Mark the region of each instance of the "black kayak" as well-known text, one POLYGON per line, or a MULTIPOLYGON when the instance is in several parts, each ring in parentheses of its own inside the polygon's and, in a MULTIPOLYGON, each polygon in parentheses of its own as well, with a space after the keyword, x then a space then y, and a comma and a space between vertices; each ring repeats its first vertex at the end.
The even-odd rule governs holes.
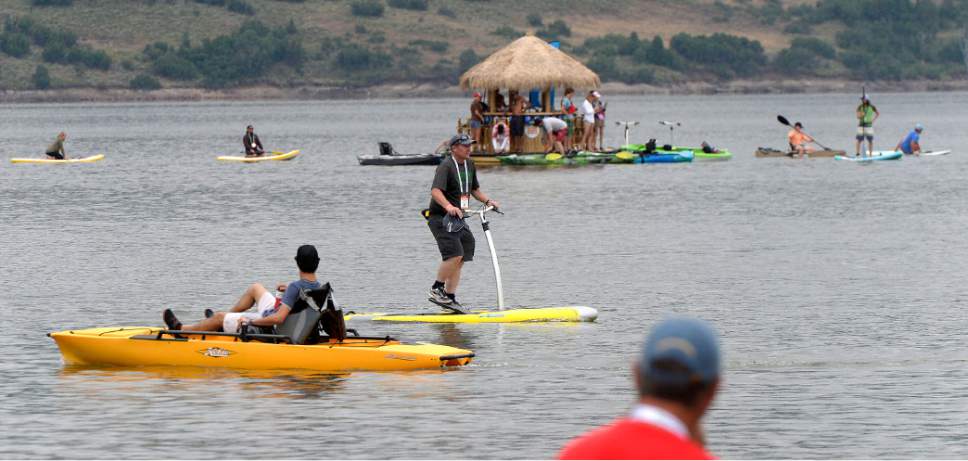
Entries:
POLYGON ((437 165, 441 163, 445 156, 443 153, 434 153, 410 155, 401 154, 395 151, 389 143, 384 142, 380 142, 380 155, 362 155, 358 156, 358 160, 361 165, 382 165, 386 166, 407 165, 437 165))

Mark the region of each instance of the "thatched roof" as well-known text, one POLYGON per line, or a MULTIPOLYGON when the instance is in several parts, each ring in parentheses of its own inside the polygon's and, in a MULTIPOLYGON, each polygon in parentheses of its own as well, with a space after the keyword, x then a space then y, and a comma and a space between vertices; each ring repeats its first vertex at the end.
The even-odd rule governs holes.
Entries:
POLYGON ((460 86, 465 89, 504 89, 529 90, 534 88, 565 87, 569 86, 581 89, 591 89, 598 88, 601 82, 597 74, 575 59, 550 45, 542 39, 529 35, 520 38, 502 48, 464 73, 460 78, 460 86))

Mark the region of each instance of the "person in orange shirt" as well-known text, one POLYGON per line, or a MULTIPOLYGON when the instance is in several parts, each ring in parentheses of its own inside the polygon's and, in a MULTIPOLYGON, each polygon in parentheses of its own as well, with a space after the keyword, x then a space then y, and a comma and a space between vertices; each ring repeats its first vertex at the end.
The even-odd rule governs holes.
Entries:
POLYGON ((796 122, 793 129, 788 134, 788 140, 791 152, 795 155, 802 156, 808 154, 813 151, 808 145, 808 143, 814 142, 814 139, 802 131, 803 126, 800 122, 796 122))
POLYGON ((673 318, 663 321, 654 327, 647 338, 643 353, 633 369, 640 398, 631 413, 607 426, 593 430, 569 442, 559 454, 559 459, 567 460, 572 459, 716 459, 704 449, 704 438, 700 423, 718 391, 720 380, 720 356, 717 335, 705 322, 687 318, 673 318))

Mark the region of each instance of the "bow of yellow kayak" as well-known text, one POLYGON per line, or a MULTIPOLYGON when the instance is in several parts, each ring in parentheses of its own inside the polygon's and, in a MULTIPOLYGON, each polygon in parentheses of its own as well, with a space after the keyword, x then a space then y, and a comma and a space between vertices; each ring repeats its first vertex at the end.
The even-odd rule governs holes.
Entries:
POLYGON ((249 163, 268 161, 289 160, 299 155, 301 150, 294 150, 286 153, 278 152, 273 152, 272 155, 265 155, 256 157, 236 156, 221 156, 217 157, 217 160, 221 161, 249 163))
POLYGON ((45 158, 11 158, 9 162, 16 164, 22 163, 35 164, 63 164, 86 163, 92 163, 104 159, 103 153, 81 158, 70 158, 61 160, 45 158))
POLYGON ((354 314, 354 318, 368 318, 373 321, 394 322, 437 323, 511 323, 534 322, 592 322, 597 319, 598 313, 596 309, 585 306, 568 306, 564 307, 528 308, 474 312, 470 314, 433 313, 401 315, 389 314, 354 314))
POLYGON ((149 327, 109 327, 55 332, 48 335, 56 341, 66 364, 133 366, 176 366, 217 367, 252 370, 271 369, 302 369, 320 371, 388 371, 426 369, 467 365, 474 356, 472 351, 441 345, 421 343, 404 343, 389 337, 349 337, 340 342, 330 341, 303 345, 244 340, 236 336, 216 334, 192 334, 177 338, 161 329, 149 327))

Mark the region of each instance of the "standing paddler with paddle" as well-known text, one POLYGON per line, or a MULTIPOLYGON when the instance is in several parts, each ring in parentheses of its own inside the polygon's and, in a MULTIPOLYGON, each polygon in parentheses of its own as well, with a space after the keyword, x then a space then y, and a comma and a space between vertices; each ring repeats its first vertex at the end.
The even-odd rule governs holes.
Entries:
POLYGON ((873 124, 879 116, 879 112, 871 102, 865 91, 861 98, 861 103, 856 110, 856 116, 858 120, 858 128, 856 138, 856 143, 855 156, 860 156, 862 142, 866 139, 868 148, 867 156, 872 156, 873 152, 873 137, 874 135, 873 124))
POLYGON ((432 186, 430 207, 425 212, 430 230, 435 239, 442 258, 435 281, 430 291, 430 301, 446 309, 463 314, 468 312, 456 301, 456 293, 460 280, 461 270, 464 263, 473 259, 475 248, 475 239, 464 220, 464 212, 470 208, 469 200, 471 196, 488 206, 499 208, 499 204, 490 198, 480 190, 475 164, 470 158, 470 146, 476 142, 464 133, 451 138, 449 142, 452 155, 437 167, 432 186))

